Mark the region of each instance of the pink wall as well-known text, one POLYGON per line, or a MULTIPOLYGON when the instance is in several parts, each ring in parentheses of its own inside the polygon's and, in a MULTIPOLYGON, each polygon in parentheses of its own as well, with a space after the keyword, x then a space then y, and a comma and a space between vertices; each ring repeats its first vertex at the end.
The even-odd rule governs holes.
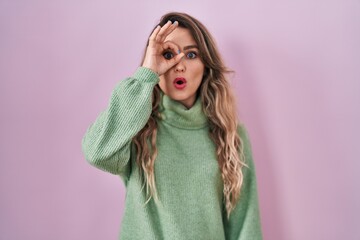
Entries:
POLYGON ((129 3, 117 1, 40 1, 1 0, 0 5, 0 104, 1 110, 0 141, 0 239, 62 240, 67 239, 116 239, 120 225, 125 195, 124 186, 118 177, 100 171, 87 164, 81 153, 81 139, 87 127, 107 104, 111 91, 118 81, 133 73, 139 63, 146 39, 151 29, 162 14, 170 10, 185 11, 197 17, 206 24, 215 37, 228 66, 237 72, 233 80, 239 103, 240 115, 250 132, 257 169, 262 222, 265 240, 317 240, 360 239, 360 190, 360 152, 359 148, 360 96, 360 6, 358 1, 305 1, 222 1, 133 1, 129 3))

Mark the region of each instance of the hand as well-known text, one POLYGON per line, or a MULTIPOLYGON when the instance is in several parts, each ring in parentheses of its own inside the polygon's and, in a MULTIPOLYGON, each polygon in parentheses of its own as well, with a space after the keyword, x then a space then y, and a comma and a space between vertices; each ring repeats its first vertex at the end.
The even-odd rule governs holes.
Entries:
POLYGON ((180 53, 180 51, 174 43, 170 42, 164 42, 166 38, 171 32, 175 30, 178 25, 178 22, 171 23, 169 20, 163 27, 157 26, 151 35, 149 39, 149 44, 147 47, 144 60, 142 66, 150 69, 157 73, 160 76, 166 72, 172 67, 178 63, 184 55, 184 53, 180 53), (162 55, 167 51, 172 53, 173 57, 169 58, 169 57, 166 58, 162 55))

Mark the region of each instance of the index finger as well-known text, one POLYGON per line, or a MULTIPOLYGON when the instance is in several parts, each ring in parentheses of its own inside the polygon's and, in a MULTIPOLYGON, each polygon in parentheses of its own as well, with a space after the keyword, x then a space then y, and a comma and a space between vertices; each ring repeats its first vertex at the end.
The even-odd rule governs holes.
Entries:
POLYGON ((168 49, 172 50, 172 52, 176 54, 176 55, 180 53, 180 49, 178 45, 173 42, 169 41, 166 41, 162 46, 164 50, 168 49))

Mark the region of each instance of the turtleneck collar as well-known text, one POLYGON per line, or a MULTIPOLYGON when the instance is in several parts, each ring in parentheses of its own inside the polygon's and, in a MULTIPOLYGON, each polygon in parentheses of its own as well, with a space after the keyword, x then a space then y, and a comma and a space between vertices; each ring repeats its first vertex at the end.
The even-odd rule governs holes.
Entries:
POLYGON ((200 97, 197 98, 193 106, 189 110, 181 103, 172 99, 168 96, 161 92, 161 102, 159 107, 159 111, 161 115, 162 120, 168 124, 179 128, 188 129, 196 129, 205 127, 207 124, 207 118, 202 110, 202 106, 200 97))

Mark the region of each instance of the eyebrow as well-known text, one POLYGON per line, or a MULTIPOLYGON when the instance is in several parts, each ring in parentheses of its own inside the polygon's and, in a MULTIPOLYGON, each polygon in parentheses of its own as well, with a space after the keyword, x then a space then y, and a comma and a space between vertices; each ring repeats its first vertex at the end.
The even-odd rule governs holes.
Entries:
POLYGON ((187 50, 193 48, 197 48, 198 50, 198 46, 196 45, 188 45, 190 46, 186 46, 185 45, 184 50, 187 50))

